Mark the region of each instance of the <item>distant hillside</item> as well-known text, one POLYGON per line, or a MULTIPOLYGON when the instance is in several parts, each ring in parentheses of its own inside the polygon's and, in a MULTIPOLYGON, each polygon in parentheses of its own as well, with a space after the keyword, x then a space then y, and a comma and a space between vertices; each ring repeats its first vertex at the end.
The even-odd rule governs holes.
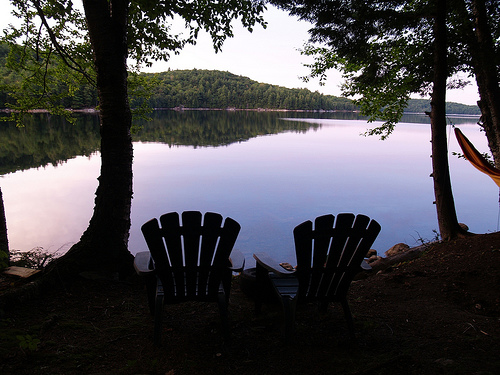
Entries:
POLYGON ((305 89, 291 89, 279 86, 256 82, 246 77, 238 76, 228 72, 209 70, 177 70, 145 75, 159 79, 159 84, 149 103, 155 108, 172 108, 176 107, 201 108, 274 109, 303 110, 353 110, 357 109, 349 99, 325 95, 305 89))
MULTIPOLYGON (((466 105, 458 103, 450 102, 446 102, 446 112, 449 114, 459 114, 476 115, 480 115, 480 108, 476 105, 466 105)), ((430 104, 430 100, 420 99, 410 99, 407 107, 405 112, 412 113, 419 113, 430 112, 431 108, 430 104)))
MULTIPOLYGON (((226 72, 210 70, 176 70, 159 73, 142 73, 143 78, 156 80, 157 84, 148 103, 151 108, 174 108, 178 107, 193 108, 222 109, 232 108, 241 109, 319 110, 332 111, 352 111, 357 109, 350 99, 322 94, 305 89, 293 89, 257 82, 245 77, 226 72)), ((58 92, 52 94, 61 97, 61 103, 64 107, 73 109, 92 108, 98 105, 97 93, 92 87, 83 84, 75 91, 73 96, 64 97, 69 88, 62 84, 57 87, 58 92)), ((0 84, 0 109, 5 109, 7 104, 14 99, 10 96, 9 84, 15 85, 19 80, 14 73, 5 67, 5 58, 10 50, 4 43, 0 48, 0 73, 2 77, 0 84)), ((479 114, 479 108, 475 106, 467 106, 455 103, 448 103, 447 113, 479 114)), ((410 100, 407 112, 422 113, 430 110, 429 100, 410 100)), ((131 97, 131 105, 139 105, 143 99, 131 97)))
MULTIPOLYGON (((155 108, 173 108, 177 107, 196 108, 221 108, 254 109, 258 108, 271 109, 306 110, 336 110, 341 111, 359 109, 348 99, 329 95, 325 95, 305 89, 292 89, 258 82, 242 76, 238 76, 228 72, 196 69, 192 70, 176 70, 153 74, 144 74, 145 76, 158 79, 159 84, 150 101, 150 105, 155 108)), ((457 103, 447 103, 447 113, 480 115, 478 106, 469 106, 457 103)), ((429 100, 417 99, 411 99, 406 112, 423 113, 431 110, 429 100)))

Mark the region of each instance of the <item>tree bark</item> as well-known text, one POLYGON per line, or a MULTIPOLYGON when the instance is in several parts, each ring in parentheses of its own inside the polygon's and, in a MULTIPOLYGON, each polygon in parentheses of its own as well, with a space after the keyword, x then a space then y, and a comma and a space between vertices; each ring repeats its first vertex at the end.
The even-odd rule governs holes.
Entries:
POLYGON ((452 190, 449 170, 448 157, 447 137, 446 130, 447 126, 445 105, 446 101, 447 61, 447 39, 446 16, 446 0, 437 0, 436 5, 433 30, 434 34, 434 68, 433 87, 431 103, 431 126, 432 160, 435 200, 438 222, 441 238, 444 240, 449 240, 457 237, 464 232, 459 225, 457 218, 452 190))
POLYGON ((496 168, 500 168, 500 94, 498 70, 497 69, 497 60, 491 56, 495 50, 492 32, 488 24, 488 18, 484 0, 472 0, 472 8, 475 40, 471 44, 471 53, 472 61, 480 98, 478 104, 481 110, 482 116, 482 125, 484 129, 488 140, 488 144, 494 160, 496 168))
POLYGON ((0 187, 0 270, 1 270, 9 265, 9 251, 6 220, 5 214, 3 200, 2 192, 0 187))
POLYGON ((130 131, 131 125, 131 111, 129 106, 127 90, 127 21, 129 0, 84 0, 83 3, 93 51, 97 77, 97 87, 100 103, 101 163, 101 169, 95 201, 94 211, 88 227, 79 241, 65 255, 55 262, 52 268, 57 268, 58 274, 72 274, 84 271, 93 271, 113 273, 131 269, 133 258, 128 249, 132 192, 132 140, 130 131))

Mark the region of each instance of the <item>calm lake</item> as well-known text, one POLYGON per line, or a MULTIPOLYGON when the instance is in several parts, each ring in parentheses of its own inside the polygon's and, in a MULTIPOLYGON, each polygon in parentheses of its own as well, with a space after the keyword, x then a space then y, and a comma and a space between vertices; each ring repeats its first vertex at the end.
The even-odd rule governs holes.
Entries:
MULTIPOLYGON (((134 194, 132 206, 132 223, 129 247, 133 254, 147 249, 139 228, 143 223, 166 212, 187 210, 212 211, 234 218, 243 226, 236 246, 246 255, 248 268, 254 264, 251 256, 253 252, 268 251, 278 259, 294 263, 293 228, 300 223, 326 213, 352 212, 365 214, 377 220, 382 226, 382 231, 373 247, 381 254, 394 244, 402 242, 414 247, 421 240, 432 240, 438 228, 435 209, 431 173, 430 125, 426 116, 406 115, 388 140, 382 141, 377 137, 365 137, 360 134, 373 126, 355 114, 215 111, 157 111, 150 122, 137 124, 141 127, 134 137, 134 194)), ((24 129, 0 123, 0 184, 3 194, 11 249, 29 250, 37 246, 54 251, 64 252, 79 239, 90 219, 100 166, 98 120, 96 115, 82 115, 75 126, 55 117, 38 114, 24 129)), ((460 151, 452 131, 449 132, 450 165, 455 202, 459 221, 467 224, 472 232, 485 233, 498 230, 499 190, 492 180, 452 153, 460 151)), ((476 124, 477 118, 450 117, 451 122, 459 127, 481 152, 488 151, 485 137, 476 124)))

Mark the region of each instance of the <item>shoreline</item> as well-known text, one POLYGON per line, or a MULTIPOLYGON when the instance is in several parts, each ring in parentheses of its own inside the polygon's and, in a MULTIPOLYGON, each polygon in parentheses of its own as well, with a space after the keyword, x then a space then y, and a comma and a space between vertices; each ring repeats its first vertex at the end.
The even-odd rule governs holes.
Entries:
MULTIPOLYGON (((152 108, 153 111, 166 111, 170 110, 182 112, 183 111, 229 111, 227 112, 236 111, 261 112, 299 112, 322 113, 359 113, 359 110, 301 110, 283 109, 261 108, 237 108, 233 107, 223 108, 206 108, 176 107, 171 108, 152 108)), ((98 114, 99 110, 95 108, 86 108, 82 109, 64 109, 67 111, 73 113, 79 113, 98 114)), ((34 109, 26 112, 29 113, 50 113, 50 111, 46 109, 34 109)), ((14 110, 8 109, 0 109, 0 113, 12 113, 19 112, 14 110)))
MULTIPOLYGON (((172 108, 152 108, 152 111, 174 111, 178 112, 191 111, 216 111, 239 112, 237 111, 246 112, 281 112, 310 113, 355 113, 360 114, 360 110, 301 110, 283 109, 261 108, 236 108, 232 107, 224 108, 205 108, 176 107, 172 108)), ((99 110, 95 108, 86 108, 82 109, 64 109, 70 113, 87 114, 99 114, 99 110)), ((469 118, 480 117, 481 115, 466 114, 460 113, 450 113, 446 116, 469 118)), ((33 109, 26 112, 31 114, 44 113, 50 114, 50 111, 45 109, 33 109)), ((7 109, 0 109, 0 113, 10 114, 18 111, 7 109)), ((424 115, 424 113, 414 112, 404 112, 403 115, 424 115)))

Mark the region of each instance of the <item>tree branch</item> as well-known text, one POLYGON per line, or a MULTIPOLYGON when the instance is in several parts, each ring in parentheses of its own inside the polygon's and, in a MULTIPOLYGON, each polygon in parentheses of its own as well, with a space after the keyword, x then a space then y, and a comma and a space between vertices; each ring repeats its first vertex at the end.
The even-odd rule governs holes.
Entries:
POLYGON ((71 69, 81 74, 88 80, 91 85, 95 86, 96 82, 94 80, 80 65, 80 64, 71 57, 59 43, 52 29, 48 24, 47 20, 38 0, 33 0, 34 5, 40 18, 48 33, 51 41, 59 55, 65 64, 71 69))

